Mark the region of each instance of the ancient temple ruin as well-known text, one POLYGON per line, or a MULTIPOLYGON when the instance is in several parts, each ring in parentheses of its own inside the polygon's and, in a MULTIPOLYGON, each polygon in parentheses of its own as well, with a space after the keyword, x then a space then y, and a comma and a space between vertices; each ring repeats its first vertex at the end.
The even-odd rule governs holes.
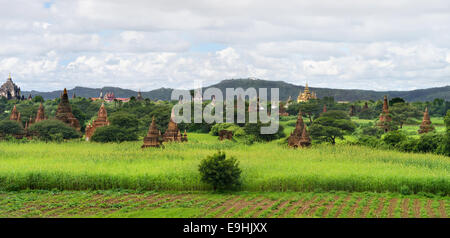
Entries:
POLYGON ((303 120, 301 111, 299 111, 298 117, 294 131, 291 133, 288 139, 288 146, 293 148, 306 147, 310 146, 311 142, 311 139, 305 125, 303 120))
POLYGON ((183 135, 180 132, 177 125, 173 120, 174 116, 174 112, 172 109, 172 113, 169 122, 168 127, 163 136, 163 141, 166 142, 183 142, 187 141, 187 137, 186 130, 183 135))
POLYGON ((23 123, 21 121, 21 116, 20 111, 19 113, 16 107, 16 106, 15 104, 11 112, 10 119, 10 120, 18 122, 19 124, 23 123))
POLYGON ((106 108, 105 107, 103 102, 98 112, 97 119, 95 119, 91 124, 90 122, 86 128, 86 133, 85 137, 86 141, 89 141, 92 136, 97 128, 110 125, 109 124, 109 121, 108 121, 106 108))
POLYGON ((72 113, 72 110, 69 101, 67 91, 65 88, 64 91, 62 95, 61 96, 61 100, 58 106, 56 114, 56 119, 61 121, 69 125, 74 128, 78 131, 80 131, 80 126, 79 122, 72 113))
POLYGON ((0 88, 0 98, 3 97, 4 97, 9 100, 12 99, 16 99, 21 100, 22 98, 20 89, 12 80, 11 76, 10 74, 7 80, 0 88))
POLYGON ((36 117, 34 122, 38 122, 41 121, 46 120, 45 114, 45 110, 42 103, 41 102, 37 112, 36 117))
POLYGON ((144 143, 141 147, 141 148, 152 147, 160 147, 162 143, 161 138, 161 132, 157 129, 155 121, 155 118, 153 117, 147 134, 144 138, 144 143))
POLYGON ((390 130, 390 124, 392 121, 392 119, 389 113, 389 108, 388 103, 387 96, 384 96, 384 99, 382 113, 380 114, 379 121, 377 125, 381 128, 386 132, 390 130))
POLYGON ((431 124, 430 115, 429 117, 428 107, 426 107, 423 117, 422 124, 421 122, 420 129, 418 131, 419 134, 426 133, 427 133, 434 130, 434 128, 431 124))
POLYGON ((219 140, 221 141, 225 139, 230 140, 232 140, 233 134, 233 132, 228 130, 221 130, 221 132, 220 130, 218 134, 219 136, 219 140))

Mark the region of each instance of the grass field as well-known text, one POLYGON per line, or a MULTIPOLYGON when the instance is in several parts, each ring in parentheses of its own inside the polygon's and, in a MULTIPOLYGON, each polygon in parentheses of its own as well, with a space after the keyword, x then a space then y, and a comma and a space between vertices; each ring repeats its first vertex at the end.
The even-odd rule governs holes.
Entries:
POLYGON ((290 149, 276 141, 264 144, 256 144, 249 146, 233 142, 219 142, 216 137, 205 134, 189 133, 189 143, 179 143, 167 144, 164 149, 152 148, 144 150, 140 148, 141 142, 135 142, 103 144, 83 142, 51 143, 30 143, 26 144, 0 143, 0 190, 44 189, 81 190, 135 189, 145 191, 153 190, 162 191, 200 191, 211 190, 211 187, 200 182, 198 167, 200 160, 220 149, 239 160, 243 172, 241 190, 258 192, 267 191, 308 191, 391 192, 399 192, 403 188, 415 193, 422 192, 438 194, 450 194, 450 157, 429 154, 412 154, 393 151, 384 151, 363 147, 344 145, 318 145, 308 149, 290 149))
POLYGON ((158 193, 150 191, 145 193, 106 191, 85 192, 79 191, 50 192, 46 191, 24 191, 18 192, 0 193, 0 217, 157 217, 161 218, 168 217, 177 217, 190 218, 200 217, 235 218, 296 217, 321 217, 330 218, 365 217, 369 218, 386 217, 402 218, 411 217, 438 217, 447 218, 450 213, 450 197, 433 196, 429 197, 415 195, 405 196, 397 194, 375 193, 348 193, 344 192, 328 193, 295 193, 291 192, 279 193, 250 193, 214 194, 203 192, 168 192, 158 193))

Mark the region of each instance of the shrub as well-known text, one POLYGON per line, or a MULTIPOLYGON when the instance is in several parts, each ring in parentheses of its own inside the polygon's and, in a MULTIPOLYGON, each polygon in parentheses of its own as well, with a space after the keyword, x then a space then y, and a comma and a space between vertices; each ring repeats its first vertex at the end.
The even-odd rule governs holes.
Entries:
POLYGON ((387 133, 386 133, 382 139, 384 143, 390 146, 394 146, 394 147, 399 143, 407 139, 406 135, 405 135, 400 131, 391 131, 387 133))
POLYGON ((64 139, 68 139, 79 138, 80 134, 73 128, 66 124, 60 121, 56 120, 44 120, 31 125, 28 130, 31 134, 37 136, 38 139, 46 141, 61 141, 64 139))
POLYGON ((426 133, 421 136, 417 143, 415 147, 415 151, 420 152, 435 152, 440 144, 444 141, 444 136, 434 133, 426 133))
POLYGON ((4 121, 0 121, 0 135, 14 135, 23 134, 23 132, 24 132, 22 127, 18 122, 9 120, 2 120, 4 121))
POLYGON ((363 127, 361 131, 361 134, 370 136, 374 136, 378 138, 380 138, 383 133, 383 129, 382 131, 379 127, 371 126, 365 126, 367 127, 363 127))
POLYGON ((362 145, 373 147, 378 147, 380 145, 380 141, 377 137, 373 136, 366 135, 362 135, 358 137, 358 139, 357 144, 362 145))
POLYGON ((236 137, 244 136, 245 134, 245 132, 243 128, 239 126, 232 123, 218 123, 220 124, 215 124, 211 129, 209 133, 212 134, 210 135, 218 136, 219 132, 219 131, 224 130, 232 131, 233 132, 233 136, 236 137))
POLYGON ((239 167, 239 163, 233 156, 227 159, 225 153, 219 151, 219 152, 211 156, 207 156, 207 158, 201 161, 199 167, 199 171, 201 175, 201 180, 206 183, 212 185, 214 191, 218 190, 229 189, 234 188, 240 185, 240 176, 242 171, 239 167))
POLYGON ((410 195, 412 193, 409 187, 405 185, 404 185, 400 187, 400 193, 403 195, 410 195))
POLYGON ((409 138, 405 140, 400 142, 396 145, 396 147, 399 151, 408 152, 416 152, 417 140, 412 138, 409 138))
POLYGON ((111 126, 107 126, 101 127, 96 129, 91 139, 96 142, 104 142, 102 143, 110 142, 114 142, 133 141, 138 139, 138 138, 137 134, 133 133, 129 133, 128 130, 114 125, 109 125, 111 126))

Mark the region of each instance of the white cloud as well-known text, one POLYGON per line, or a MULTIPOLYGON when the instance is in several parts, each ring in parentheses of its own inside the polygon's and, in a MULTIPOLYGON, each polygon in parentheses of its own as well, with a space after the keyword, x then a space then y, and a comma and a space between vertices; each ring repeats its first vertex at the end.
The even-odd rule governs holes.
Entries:
POLYGON ((192 87, 192 80, 201 79, 207 85, 229 78, 255 77, 273 80, 282 80, 301 85, 307 80, 311 86, 338 88, 358 88, 384 90, 397 90, 448 85, 450 73, 450 5, 444 0, 423 1, 387 0, 367 1, 333 0, 317 1, 273 1, 239 0, 234 1, 202 0, 185 1, 167 0, 133 0, 129 1, 83 0, 74 1, 64 0, 53 0, 49 8, 44 7, 46 0, 27 1, 23 0, 13 1, 1 0, 0 17, 0 78, 12 72, 15 79, 24 90, 52 90, 65 87, 84 86, 96 87, 111 86, 148 90, 160 87, 192 87), (220 49, 196 50, 207 44, 221 45, 220 49))

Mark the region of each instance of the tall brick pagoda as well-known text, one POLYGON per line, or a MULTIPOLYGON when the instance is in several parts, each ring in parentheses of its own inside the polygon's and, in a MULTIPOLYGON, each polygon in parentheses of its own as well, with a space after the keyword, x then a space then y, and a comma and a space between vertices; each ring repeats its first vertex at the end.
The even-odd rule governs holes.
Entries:
POLYGON ((45 110, 42 103, 41 102, 36 115, 35 122, 37 122, 42 121, 46 119, 45 114, 45 110))
POLYGON ((386 132, 390 130, 390 126, 389 125, 392 121, 392 119, 390 115, 389 110, 387 97, 385 94, 384 99, 382 112, 380 115, 378 125, 381 128, 386 132))
POLYGON ((161 132, 157 129, 155 121, 155 118, 153 117, 147 134, 144 138, 144 143, 141 147, 141 148, 154 147, 160 147, 162 143, 161 139, 161 132))
POLYGON ((61 96, 61 100, 58 106, 56 114, 56 119, 61 121, 69 125, 74 128, 78 131, 80 131, 80 126, 79 122, 72 113, 71 107, 69 101, 67 91, 65 87, 63 94, 61 96))
POLYGON ((19 113, 16 107, 16 106, 15 104, 11 112, 10 119, 10 120, 15 121, 16 121, 21 124, 21 116, 20 111, 19 113))
POLYGON ((303 120, 301 111, 299 111, 298 117, 294 131, 291 133, 288 139, 288 146, 293 148, 306 147, 310 145, 311 144, 311 140, 308 131, 307 133, 306 125, 305 125, 303 120))
POLYGON ((106 108, 105 107, 103 102, 98 112, 97 119, 96 119, 86 127, 86 136, 85 134, 86 141, 89 141, 92 136, 97 128, 110 125, 109 124, 109 121, 108 121, 106 108))
POLYGON ((422 122, 418 131, 419 134, 426 133, 427 133, 434 130, 434 128, 431 124, 430 115, 429 117, 428 107, 426 107, 423 118, 422 122))

